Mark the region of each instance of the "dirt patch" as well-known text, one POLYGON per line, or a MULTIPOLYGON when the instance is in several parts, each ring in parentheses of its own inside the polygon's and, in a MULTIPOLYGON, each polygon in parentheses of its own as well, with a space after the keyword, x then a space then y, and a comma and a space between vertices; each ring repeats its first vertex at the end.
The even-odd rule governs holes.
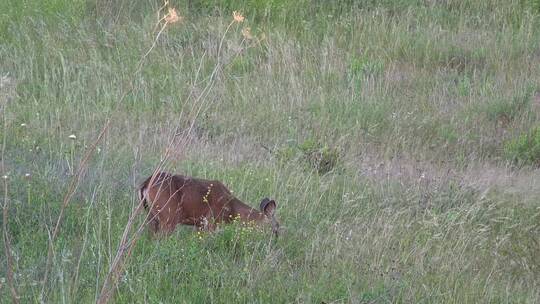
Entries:
POLYGON ((390 160, 383 160, 373 155, 365 155, 355 162, 360 176, 380 182, 396 182, 404 186, 413 186, 423 188, 439 188, 445 184, 452 183, 479 193, 481 197, 494 190, 500 193, 522 195, 529 200, 540 197, 540 169, 516 169, 485 163, 470 164, 464 168, 458 168, 447 165, 441 165, 426 161, 421 161, 408 157, 395 158, 390 160))

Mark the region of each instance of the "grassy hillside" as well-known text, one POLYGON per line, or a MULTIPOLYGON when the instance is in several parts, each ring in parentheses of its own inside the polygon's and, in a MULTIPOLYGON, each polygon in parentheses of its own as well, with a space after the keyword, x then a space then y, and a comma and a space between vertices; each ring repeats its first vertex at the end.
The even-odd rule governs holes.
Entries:
MULTIPOLYGON (((144 233, 134 245, 116 284, 111 303, 463 303, 540 303, 540 58, 540 2, 535 0, 486 0, 282 1, 278 0, 170 1, 182 17, 180 22, 157 27, 159 1, 8 0, 0 3, 0 89, 2 156, 2 250, 0 256, 0 303, 12 302, 7 265, 12 264, 14 285, 21 303, 89 303, 97 300, 132 212, 138 203, 135 189, 158 165, 169 171, 222 181, 242 200, 254 206, 266 195, 278 202, 277 215, 284 230, 277 242, 265 232, 250 231, 234 224, 213 234, 198 234, 188 227, 179 228, 172 237, 154 240, 144 233), (233 23, 232 10, 241 11, 247 20, 233 23), (66 198, 73 180, 80 180, 71 197, 66 198), (53 236, 59 214, 63 213, 57 236, 53 236)), ((135 217, 135 228, 144 220, 141 214, 135 217)))

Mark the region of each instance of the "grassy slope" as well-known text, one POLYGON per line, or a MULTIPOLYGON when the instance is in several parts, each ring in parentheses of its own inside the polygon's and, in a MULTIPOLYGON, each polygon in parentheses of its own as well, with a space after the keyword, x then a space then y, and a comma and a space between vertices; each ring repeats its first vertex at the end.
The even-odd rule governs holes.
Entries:
MULTIPOLYGON (((195 121, 193 131, 179 135, 187 144, 178 145, 166 165, 172 171, 222 180, 242 199, 254 205, 264 196, 273 196, 278 202, 278 215, 286 230, 276 244, 268 242, 267 236, 232 228, 200 238, 188 229, 180 229, 175 236, 155 242, 144 236, 137 245, 113 300, 120 303, 145 302, 184 303, 209 302, 406 302, 540 302, 540 248, 540 172, 532 167, 509 167, 505 143, 540 123, 540 26, 535 1, 382 1, 378 5, 366 0, 361 8, 335 7, 305 11, 299 8, 277 6, 274 14, 259 13, 246 24, 232 26, 218 55, 219 43, 231 18, 227 10, 210 14, 192 11, 181 24, 167 29, 135 80, 135 89, 118 109, 114 107, 139 59, 152 43, 155 18, 150 7, 132 7, 119 16, 80 2, 50 1, 37 4, 26 0, 28 16, 10 4, 2 9, 0 54, 1 99, 6 125, 1 134, 6 138, 5 160, 10 206, 9 231, 12 237, 17 287, 25 302, 39 301, 48 234, 58 214, 63 196, 82 155, 109 115, 114 119, 67 211, 55 251, 53 270, 47 286, 46 302, 92 302, 100 288, 135 200, 134 187, 154 169, 171 137, 195 121), (334 170, 319 175, 305 158, 315 146, 323 157, 340 156, 334 170), (264 40, 236 56, 245 25, 264 40), (227 63, 209 83, 218 56, 227 63)), ((4 251, 0 256, 0 303, 11 300, 5 280, 4 251)))

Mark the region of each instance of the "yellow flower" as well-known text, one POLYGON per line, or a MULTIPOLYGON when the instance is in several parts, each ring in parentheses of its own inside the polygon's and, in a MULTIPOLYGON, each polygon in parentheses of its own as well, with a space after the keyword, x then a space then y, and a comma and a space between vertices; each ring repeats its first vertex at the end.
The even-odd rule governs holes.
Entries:
POLYGON ((242 29, 242 34, 244 37, 244 38, 249 40, 253 39, 253 37, 251 33, 250 27, 245 27, 247 28, 242 29))
POLYGON ((180 21, 181 18, 178 15, 175 9, 176 8, 170 8, 169 6, 168 10, 168 14, 165 17, 166 24, 167 23, 174 23, 180 21))
POLYGON ((234 21, 239 23, 243 22, 245 18, 244 19, 244 15, 243 17, 242 14, 237 11, 233 11, 233 17, 234 21))

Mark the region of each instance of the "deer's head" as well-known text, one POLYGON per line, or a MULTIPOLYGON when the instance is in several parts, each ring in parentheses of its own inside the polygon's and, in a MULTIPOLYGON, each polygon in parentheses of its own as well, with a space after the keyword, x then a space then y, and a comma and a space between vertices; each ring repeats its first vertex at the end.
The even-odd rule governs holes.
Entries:
POLYGON ((277 205, 275 201, 267 198, 265 198, 261 201, 260 206, 260 210, 261 212, 264 216, 264 221, 270 223, 271 225, 272 231, 276 237, 278 236, 279 232, 279 223, 275 217, 275 212, 277 205))

